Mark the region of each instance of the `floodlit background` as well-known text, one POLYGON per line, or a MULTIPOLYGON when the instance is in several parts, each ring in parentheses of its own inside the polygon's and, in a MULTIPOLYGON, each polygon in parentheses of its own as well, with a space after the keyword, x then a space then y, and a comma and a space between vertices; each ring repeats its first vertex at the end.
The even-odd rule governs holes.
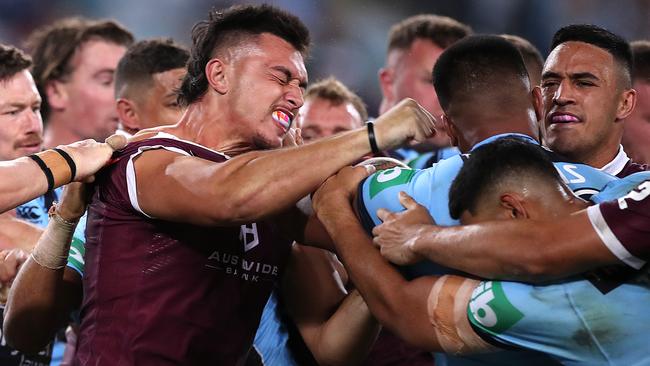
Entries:
MULTIPOLYGON (((318 1, 314 0, 281 0, 267 2, 288 10, 301 18, 312 32, 313 46, 308 66, 311 81, 330 75, 336 76, 361 95, 368 105, 370 114, 375 116, 380 100, 377 71, 383 65, 388 30, 391 25, 408 16, 423 13, 433 13, 452 17, 471 26, 478 33, 512 33, 528 39, 539 48, 543 55, 548 54, 548 45, 554 32, 561 26, 574 23, 590 23, 600 25, 631 40, 650 39, 650 0, 401 0, 397 1, 343 0, 318 1)), ((88 17, 106 17, 116 19, 130 29, 138 39, 150 37, 172 37, 182 44, 189 45, 191 27, 196 21, 205 18, 208 10, 246 2, 195 0, 0 0, 0 42, 21 46, 28 34, 35 28, 61 17, 80 15, 88 17)))

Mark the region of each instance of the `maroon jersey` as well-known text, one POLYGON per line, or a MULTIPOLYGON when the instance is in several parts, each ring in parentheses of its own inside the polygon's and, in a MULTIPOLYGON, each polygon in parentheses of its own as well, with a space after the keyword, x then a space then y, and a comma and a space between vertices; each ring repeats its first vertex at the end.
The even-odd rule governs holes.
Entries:
POLYGON ((629 159, 623 168, 616 176, 620 178, 623 178, 629 175, 640 172, 649 170, 650 167, 646 164, 640 164, 636 163, 629 159))
POLYGON ((86 365, 234 365, 242 363, 252 342, 262 310, 274 283, 280 276, 289 253, 291 241, 281 235, 276 227, 266 222, 251 223, 240 227, 203 227, 151 218, 141 211, 137 202, 133 161, 141 152, 152 149, 163 149, 220 163, 226 161, 227 157, 199 145, 161 134, 153 138, 132 143, 114 156, 118 160, 98 174, 96 190, 89 208, 86 233, 85 272, 83 279, 84 297, 81 313, 81 325, 76 363, 86 365))
POLYGON ((593 227, 605 245, 623 262, 636 269, 643 267, 650 258, 650 181, 645 181, 627 195, 617 200, 605 202, 588 208, 588 215, 593 227))

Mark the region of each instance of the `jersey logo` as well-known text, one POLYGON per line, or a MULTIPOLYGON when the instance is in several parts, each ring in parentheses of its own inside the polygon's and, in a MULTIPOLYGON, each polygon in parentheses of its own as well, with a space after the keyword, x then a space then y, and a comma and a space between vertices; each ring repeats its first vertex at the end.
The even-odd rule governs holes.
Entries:
POLYGON ((501 282, 487 281, 482 283, 473 291, 468 310, 468 316, 471 322, 478 326, 490 334, 496 335, 504 332, 521 320, 524 316, 507 298, 503 290, 501 282))
POLYGON ((636 188, 623 197, 618 199, 618 205, 621 210, 629 208, 626 199, 630 199, 634 201, 641 201, 650 195, 650 181, 645 181, 636 188))
POLYGON ((250 228, 246 225, 241 225, 240 230, 240 239, 244 244, 244 248, 245 252, 250 250, 259 245, 259 237, 256 223, 252 223, 250 228))
POLYGON ((384 170, 373 175, 370 182, 369 193, 371 199, 382 191, 390 187, 407 183, 413 178, 415 171, 398 167, 395 168, 384 170))

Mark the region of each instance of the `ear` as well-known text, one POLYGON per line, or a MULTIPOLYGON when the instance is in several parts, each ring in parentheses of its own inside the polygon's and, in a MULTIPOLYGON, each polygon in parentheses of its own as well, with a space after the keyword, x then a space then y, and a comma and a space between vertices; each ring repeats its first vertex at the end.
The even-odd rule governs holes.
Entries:
POLYGON ((457 129, 449 117, 445 114, 444 113, 441 117, 445 131, 449 137, 452 146, 459 146, 459 137, 458 139, 459 134, 457 129))
POLYGON ((379 82, 384 99, 385 99, 392 103, 395 99, 392 88, 394 80, 394 72, 392 68, 384 67, 379 70, 378 74, 379 82))
POLYGON ((637 97, 637 93, 635 89, 628 89, 623 92, 621 101, 619 105, 617 110, 616 121, 622 120, 629 116, 633 110, 636 104, 637 97))
POLYGON ((47 102, 51 110, 62 110, 66 108, 69 98, 65 85, 63 82, 56 80, 47 82, 45 86, 45 91, 47 98, 47 102))
POLYGON ((222 60, 217 58, 213 58, 207 63, 205 68, 205 72, 209 85, 216 91, 220 94, 226 94, 229 88, 227 76, 225 72, 228 66, 222 60))
POLYGON ((535 113, 537 121, 543 121, 544 116, 543 115, 543 98, 541 88, 540 86, 535 86, 532 90, 531 95, 532 93, 532 100, 535 113))
POLYGON ((513 219, 518 219, 529 218, 529 214, 526 208, 522 197, 515 193, 505 193, 500 196, 500 205, 506 218, 513 219))
POLYGON ((116 102, 118 102, 116 106, 119 118, 123 126, 128 130, 127 132, 133 131, 136 132, 140 130, 141 128, 139 117, 134 103, 130 100, 122 98, 118 98, 116 102))

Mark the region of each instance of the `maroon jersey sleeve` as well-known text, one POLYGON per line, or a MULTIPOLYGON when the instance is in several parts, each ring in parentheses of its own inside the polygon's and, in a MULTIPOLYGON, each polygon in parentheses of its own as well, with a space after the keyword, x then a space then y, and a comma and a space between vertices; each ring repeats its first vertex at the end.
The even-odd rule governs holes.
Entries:
POLYGON ((650 181, 645 181, 627 195, 616 200, 602 203, 588 208, 588 215, 593 227, 603 242, 613 254, 623 262, 637 270, 644 266, 650 257, 650 181))

